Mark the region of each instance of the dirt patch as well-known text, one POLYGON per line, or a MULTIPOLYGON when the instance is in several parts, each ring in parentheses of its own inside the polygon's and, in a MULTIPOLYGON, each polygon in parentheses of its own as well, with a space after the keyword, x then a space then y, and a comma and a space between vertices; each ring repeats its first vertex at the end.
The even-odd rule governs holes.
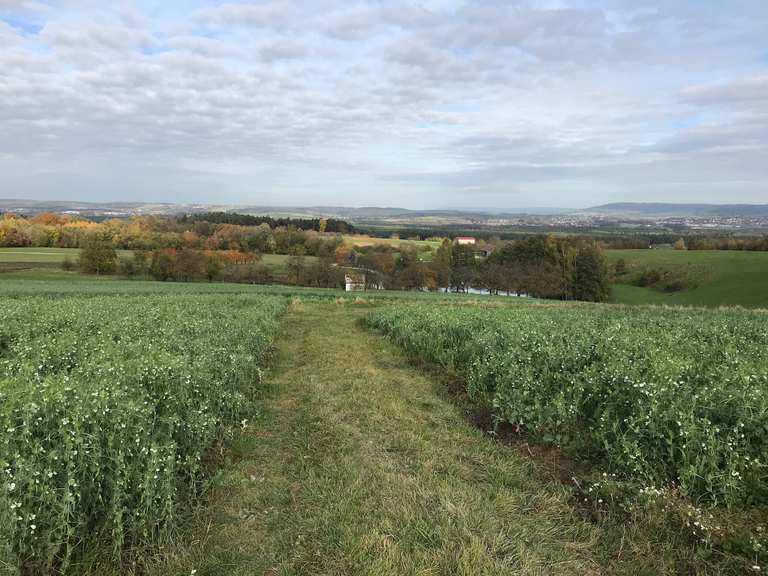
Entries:
POLYGON ((302 311, 303 309, 303 303, 300 297, 293 297, 290 304, 290 309, 293 311, 302 311))

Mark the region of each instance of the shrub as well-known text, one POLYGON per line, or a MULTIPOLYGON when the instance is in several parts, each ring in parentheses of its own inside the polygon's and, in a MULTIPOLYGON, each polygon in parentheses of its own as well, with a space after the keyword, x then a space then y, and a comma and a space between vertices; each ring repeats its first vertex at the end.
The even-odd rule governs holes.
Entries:
POLYGON ((80 269, 85 273, 101 275, 114 273, 117 265, 117 254, 111 241, 107 236, 97 233, 91 233, 82 241, 79 263, 80 269))

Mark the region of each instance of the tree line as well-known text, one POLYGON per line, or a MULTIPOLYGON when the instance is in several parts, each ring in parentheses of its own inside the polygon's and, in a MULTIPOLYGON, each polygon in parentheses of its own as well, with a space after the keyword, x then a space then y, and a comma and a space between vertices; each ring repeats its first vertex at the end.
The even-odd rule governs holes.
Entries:
POLYGON ((0 216, 0 247, 44 247, 81 248, 93 237, 108 238, 116 249, 148 251, 163 249, 208 251, 229 250, 267 254, 286 254, 319 256, 330 255, 342 241, 337 232, 333 235, 327 234, 346 227, 339 221, 279 220, 285 224, 272 226, 267 221, 256 225, 212 222, 201 219, 177 218, 154 216, 138 216, 127 218, 117 218, 96 222, 83 218, 50 213, 42 213, 29 218, 11 214, 0 216))
POLYGON ((461 246, 446 238, 435 252, 428 246, 404 242, 398 246, 382 244, 354 248, 345 243, 340 233, 331 231, 345 225, 340 222, 301 220, 297 222, 312 229, 301 229, 291 220, 275 220, 276 227, 258 217, 214 214, 208 218, 224 220, 215 223, 199 215, 178 218, 143 216, 94 222, 86 219, 56 214, 39 214, 29 218, 8 214, 0 218, 0 246, 44 246, 83 249, 79 263, 65 262, 64 267, 78 266, 85 272, 182 281, 209 280, 261 283, 277 281, 319 287, 343 287, 345 271, 353 269, 364 273, 371 288, 468 291, 472 288, 486 289, 492 293, 517 293, 546 298, 604 301, 608 294, 608 275, 603 254, 597 241, 581 236, 557 237, 550 235, 536 235, 520 240, 461 246), (263 254, 281 254, 289 257, 280 276, 260 260, 263 254), (118 260, 116 249, 133 250, 134 257, 118 260))
POLYGON ((355 227, 346 221, 332 218, 311 218, 307 219, 293 218, 276 218, 268 216, 258 216, 224 212, 207 212, 185 215, 179 218, 179 222, 183 224, 199 222, 206 222, 216 224, 231 224, 243 226, 258 226, 266 223, 270 228, 287 227, 291 226, 300 230, 312 230, 319 232, 350 234, 357 232, 355 227))
POLYGON ((557 237, 550 235, 535 235, 524 240, 505 242, 483 247, 491 255, 481 256, 476 246, 458 244, 446 238, 430 260, 423 259, 419 251, 414 248, 399 251, 395 259, 391 246, 373 245, 355 253, 348 262, 367 271, 367 282, 374 287, 397 289, 449 289, 456 292, 466 292, 473 288, 485 289, 494 294, 507 293, 524 294, 537 297, 570 300, 604 301, 609 297, 609 274, 603 250, 598 243, 586 237, 557 237))
POLYGON ((749 251, 768 251, 768 235, 761 238, 698 238, 678 239, 677 249, 697 250, 726 250, 749 251))
POLYGON ((446 238, 434 254, 429 248, 403 247, 397 248, 384 244, 355 248, 340 243, 333 252, 311 260, 300 254, 287 257, 283 274, 278 276, 262 262, 262 255, 256 252, 220 251, 164 248, 151 251, 135 251, 130 258, 118 259, 114 244, 104 234, 93 234, 84 242, 78 263, 65 262, 64 269, 80 268, 84 273, 119 274, 126 277, 147 277, 163 281, 223 281, 262 284, 277 282, 323 288, 343 288, 346 274, 353 270, 364 275, 369 288, 403 290, 448 290, 465 293, 474 287, 484 289, 494 294, 513 293, 553 299, 603 301, 609 297, 609 275, 603 250, 596 242, 580 237, 534 236, 522 241, 502 243, 487 257, 481 257, 475 246, 459 245, 446 238))

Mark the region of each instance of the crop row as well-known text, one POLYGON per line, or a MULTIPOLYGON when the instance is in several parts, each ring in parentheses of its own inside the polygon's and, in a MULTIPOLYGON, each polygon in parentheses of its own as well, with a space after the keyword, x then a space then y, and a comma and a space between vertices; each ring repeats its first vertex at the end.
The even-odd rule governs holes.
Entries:
POLYGON ((671 489, 702 504, 744 505, 768 502, 768 314, 742 311, 709 311, 611 308, 603 306, 530 306, 497 310, 451 307, 435 308, 416 304, 379 309, 370 316, 371 324, 390 335, 410 353, 461 374, 473 399, 490 406, 497 419, 515 425, 541 440, 555 444, 646 490, 671 489))
POLYGON ((0 540, 0 566, 16 566, 29 573, 62 569, 86 540, 101 539, 111 543, 115 552, 154 540, 173 525, 182 504, 200 491, 204 468, 204 455, 225 424, 238 422, 247 410, 250 393, 259 381, 265 356, 285 306, 285 297, 222 295, 214 296, 176 295, 172 296, 0 299, 0 540))

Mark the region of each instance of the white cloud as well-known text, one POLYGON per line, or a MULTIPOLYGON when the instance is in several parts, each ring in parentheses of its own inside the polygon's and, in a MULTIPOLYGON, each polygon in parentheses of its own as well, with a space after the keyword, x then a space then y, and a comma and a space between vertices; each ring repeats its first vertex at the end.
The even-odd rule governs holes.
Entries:
POLYGON ((49 9, 27 2, 0 1, 0 188, 5 196, 72 195, 75 190, 117 198, 194 199, 223 194, 233 201, 257 201, 263 192, 280 203, 326 202, 375 205, 397 199, 411 206, 551 204, 584 205, 638 194, 635 199, 664 199, 672 190, 686 200, 760 200, 765 192, 768 121, 768 54, 759 31, 768 25, 768 11, 761 2, 742 0, 738 11, 712 3, 708 12, 693 2, 563 0, 558 2, 483 0, 388 1, 296 0, 212 4, 169 2, 158 8, 127 2, 114 9, 99 3, 66 2, 49 9))

